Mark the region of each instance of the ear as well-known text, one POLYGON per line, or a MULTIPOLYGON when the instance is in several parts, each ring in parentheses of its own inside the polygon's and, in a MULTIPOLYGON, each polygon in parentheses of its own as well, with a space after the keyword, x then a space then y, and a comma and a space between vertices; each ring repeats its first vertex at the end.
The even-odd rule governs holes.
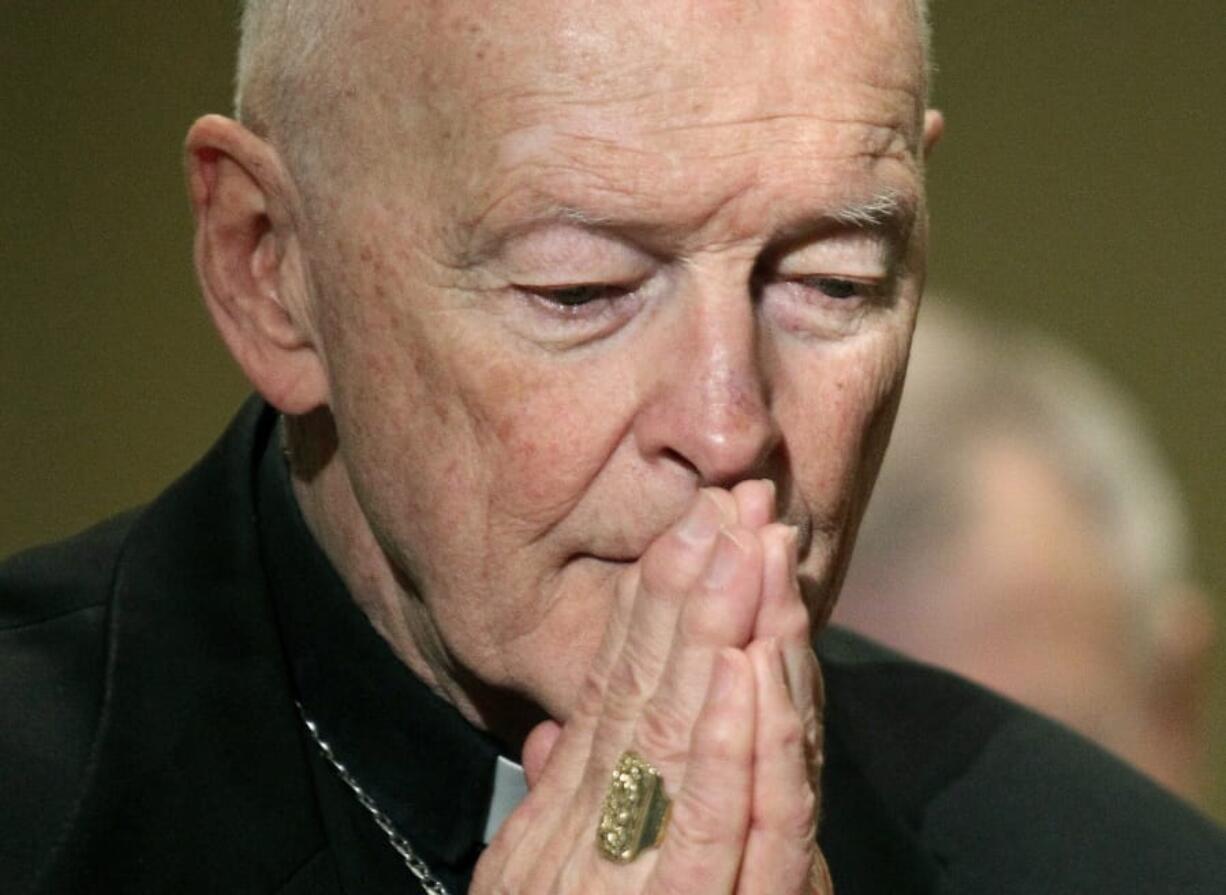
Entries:
POLYGON ((928 109, 925 113, 924 119, 923 142, 924 159, 928 159, 943 135, 945 127, 945 120, 943 114, 937 109, 928 109))
POLYGON ((1203 766, 1208 744, 1208 715, 1212 694, 1213 659, 1218 638, 1210 597, 1195 584, 1176 583, 1155 599, 1160 610, 1154 632, 1147 710, 1145 720, 1153 759, 1149 770, 1165 784, 1194 801, 1203 794, 1203 766))
POLYGON ((206 306, 227 347, 256 390, 276 408, 289 415, 301 415, 328 403, 327 379, 311 324, 309 294, 297 228, 298 196, 287 170, 274 148, 234 120, 209 115, 193 124, 186 141, 186 162, 189 191, 196 225, 195 263, 206 306))
MULTIPOLYGON (((1160 612, 1155 629, 1155 650, 1159 674, 1167 683, 1183 692, 1185 688, 1193 694, 1193 699, 1206 699, 1211 678, 1213 658, 1218 636, 1211 598, 1197 585, 1189 582, 1176 582, 1168 586, 1158 600, 1160 612)), ((1190 713, 1196 714, 1206 708, 1202 703, 1190 713)))

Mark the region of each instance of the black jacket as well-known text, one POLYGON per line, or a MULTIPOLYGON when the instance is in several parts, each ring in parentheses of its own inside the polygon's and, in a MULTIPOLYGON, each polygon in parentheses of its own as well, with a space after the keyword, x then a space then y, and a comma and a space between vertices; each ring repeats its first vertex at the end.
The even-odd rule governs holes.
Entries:
MULTIPOLYGON (((201 463, 147 508, 115 518, 69 541, 23 553, 0 567, 0 887, 1 892, 255 893, 412 892, 414 884, 386 842, 303 736, 256 543, 253 489, 255 459, 271 428, 271 414, 254 401, 201 463)), ((818 642, 828 687, 825 811, 821 837, 840 895, 860 893, 1226 893, 1226 839, 1213 824, 1069 732, 951 676, 899 658, 846 633, 831 631, 818 642)))

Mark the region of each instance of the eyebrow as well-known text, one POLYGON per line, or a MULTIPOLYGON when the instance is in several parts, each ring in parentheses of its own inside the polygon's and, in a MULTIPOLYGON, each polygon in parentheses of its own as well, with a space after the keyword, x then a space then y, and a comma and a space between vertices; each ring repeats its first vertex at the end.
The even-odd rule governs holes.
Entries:
MULTIPOLYGON (((903 240, 910 232, 916 213, 916 198, 895 188, 886 188, 865 199, 858 199, 807 214, 772 227, 766 242, 769 247, 805 241, 832 230, 858 230, 903 240)), ((576 205, 550 200, 546 200, 535 206, 520 220, 506 227, 496 228, 466 255, 473 260, 520 236, 555 225, 572 225, 592 232, 624 238, 643 237, 671 229, 670 225, 630 215, 597 214, 576 205)))
POLYGON ((774 230, 770 240, 772 244, 796 242, 815 237, 827 232, 843 230, 860 231, 901 240, 909 235, 917 214, 918 200, 914 194, 888 187, 864 199, 857 199, 804 215, 794 220, 785 222, 774 230))
POLYGON ((883 191, 866 201, 853 203, 842 206, 828 215, 831 220, 844 225, 869 229, 885 228, 895 223, 908 221, 914 216, 914 202, 903 198, 897 190, 888 189, 883 191))

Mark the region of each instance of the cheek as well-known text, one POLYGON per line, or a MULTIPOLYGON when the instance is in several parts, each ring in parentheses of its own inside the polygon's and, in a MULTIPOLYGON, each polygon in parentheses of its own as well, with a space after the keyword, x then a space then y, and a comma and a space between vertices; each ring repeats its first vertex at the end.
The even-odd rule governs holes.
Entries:
POLYGON ((824 604, 820 615, 830 604, 849 558, 852 539, 880 463, 900 389, 907 341, 889 331, 851 344, 843 343, 807 353, 794 369, 804 373, 791 379, 781 402, 780 414, 802 513, 812 521, 813 539, 803 570, 818 585, 813 598, 824 604))
POLYGON ((526 537, 534 537, 555 526, 582 500, 595 479, 602 473, 626 430, 632 410, 632 389, 619 386, 619 373, 596 366, 564 365, 553 359, 515 356, 496 360, 460 384, 468 409, 483 438, 483 448, 492 478, 490 493, 493 510, 500 521, 522 528, 526 537))
POLYGON ((866 461, 881 450, 900 384, 900 365, 891 352, 876 351, 874 346, 857 346, 810 358, 799 381, 805 385, 788 388, 780 410, 794 469, 802 489, 814 509, 822 507, 829 509, 844 502, 866 461))
POLYGON ((416 572, 419 558, 437 554, 448 560, 472 537, 465 532, 472 520, 479 517, 483 479, 472 423, 457 397, 453 339, 431 311, 426 297, 407 291, 405 271, 369 245, 347 246, 327 280, 327 297, 319 323, 332 393, 331 409, 337 425, 343 462, 369 523, 383 546, 416 572))

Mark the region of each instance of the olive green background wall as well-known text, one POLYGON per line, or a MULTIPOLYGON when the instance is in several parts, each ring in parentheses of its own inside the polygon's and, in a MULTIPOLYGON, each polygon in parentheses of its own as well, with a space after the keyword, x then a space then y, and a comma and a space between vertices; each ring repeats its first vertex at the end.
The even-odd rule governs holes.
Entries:
MULTIPOLYGON (((1220 0, 1098 2, 1090 0, 936 0, 938 101, 950 123, 931 171, 934 285, 967 296, 1004 325, 1019 321, 1041 325, 1075 341, 1145 402, 1186 488, 1196 526, 1198 569, 1222 607, 1226 591, 1226 381, 1226 12, 1220 0)), ((199 112, 227 110, 236 15, 235 4, 0 0, 0 527, 0 555, 74 530, 119 508, 146 500, 196 458, 220 430, 246 391, 199 306, 190 263, 191 228, 182 186, 180 144, 188 124, 199 112)), ((1226 688, 1219 686, 1215 709, 1216 814, 1226 818, 1226 688)))

